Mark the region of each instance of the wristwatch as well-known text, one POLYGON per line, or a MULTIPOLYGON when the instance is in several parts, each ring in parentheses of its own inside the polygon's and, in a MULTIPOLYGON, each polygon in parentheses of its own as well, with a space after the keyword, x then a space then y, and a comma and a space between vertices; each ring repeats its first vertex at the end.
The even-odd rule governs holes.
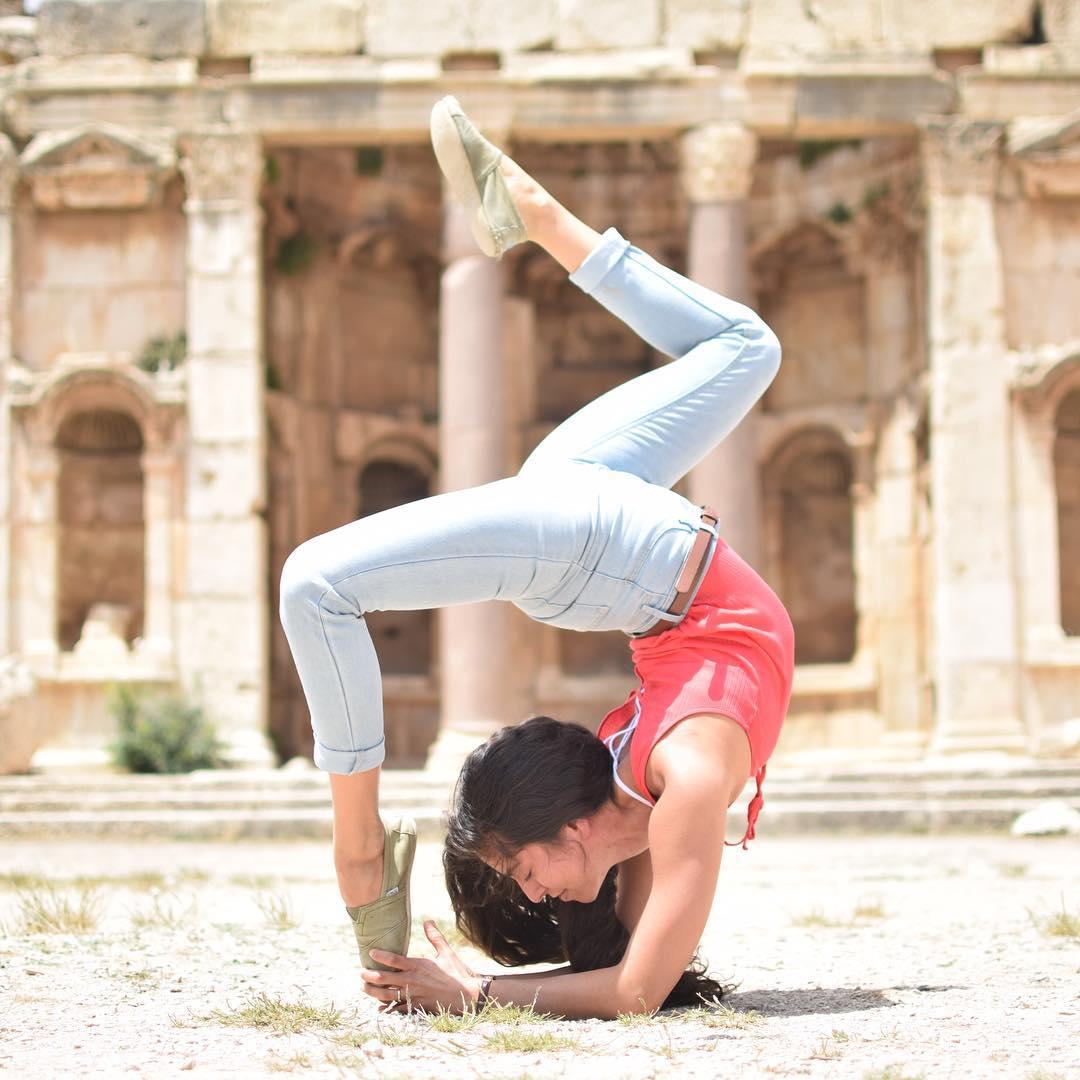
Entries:
POLYGON ((478 1007, 482 1007, 488 1003, 489 999, 489 993, 491 985, 495 979, 495 975, 483 975, 481 979, 478 997, 476 1003, 478 1007))

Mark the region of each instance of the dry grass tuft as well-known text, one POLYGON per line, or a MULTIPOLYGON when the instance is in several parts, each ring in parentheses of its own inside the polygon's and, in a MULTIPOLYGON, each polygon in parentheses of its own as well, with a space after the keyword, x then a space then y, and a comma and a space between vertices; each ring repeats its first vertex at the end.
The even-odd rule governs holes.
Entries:
POLYGON ((617 1022, 624 1027, 637 1028, 641 1027, 658 1026, 664 1022, 659 1015, 659 1010, 653 1010, 636 1013, 621 1013, 617 1015, 617 1022))
POLYGON ((227 1026, 269 1029, 278 1033, 295 1033, 315 1028, 332 1029, 340 1026, 344 1020, 341 1011, 333 1006, 323 1007, 315 1006, 303 1001, 291 1002, 262 993, 251 996, 242 1005, 226 1010, 215 1010, 202 1019, 227 1026))
POLYGON ((815 907, 805 914, 794 917, 792 923, 795 927, 806 928, 836 928, 850 925, 843 921, 833 919, 825 915, 824 911, 819 907, 815 907))
POLYGON ((503 1052, 541 1053, 574 1050, 580 1047, 579 1041, 569 1036, 561 1035, 551 1031, 517 1030, 512 1027, 498 1030, 485 1038, 485 1048, 490 1051, 503 1052))
POLYGON ((262 913, 268 925, 274 929, 285 930, 294 928, 299 924, 290 900, 287 894, 260 893, 254 898, 256 905, 262 913))
POLYGON ((162 929, 177 930, 193 922, 196 912, 196 903, 193 897, 184 901, 173 892, 153 891, 150 909, 133 912, 130 919, 135 930, 154 929, 162 929))
POLYGON ((763 1020, 762 1015, 753 1010, 737 1010, 726 1005, 720 1001, 702 999, 704 1004, 687 1009, 681 1014, 685 1019, 702 1023, 711 1028, 743 1030, 760 1024, 763 1020))
POLYGON ((1037 930, 1047 936, 1076 938, 1080 937, 1080 916, 1067 910, 1065 905, 1064 896, 1062 896, 1062 906, 1060 911, 1045 915, 1039 915, 1029 909, 1028 914, 1037 930))
POLYGON ((97 930, 101 915, 101 898, 96 889, 83 887, 77 889, 74 898, 49 883, 30 889, 20 890, 17 900, 20 930, 28 934, 59 933, 80 934, 97 930))
POLYGON ((877 919, 884 918, 886 913, 882 903, 880 899, 864 900, 859 902, 854 909, 853 914, 853 920, 864 919, 877 919))
POLYGON ((299 1051, 287 1058, 273 1057, 269 1058, 266 1063, 269 1070, 273 1072, 292 1072, 298 1069, 310 1069, 314 1066, 308 1056, 299 1051))
POLYGON ((1026 876, 1029 869, 1028 865, 1023 863, 1000 863, 997 868, 1000 875, 1007 878, 1017 878, 1026 876))

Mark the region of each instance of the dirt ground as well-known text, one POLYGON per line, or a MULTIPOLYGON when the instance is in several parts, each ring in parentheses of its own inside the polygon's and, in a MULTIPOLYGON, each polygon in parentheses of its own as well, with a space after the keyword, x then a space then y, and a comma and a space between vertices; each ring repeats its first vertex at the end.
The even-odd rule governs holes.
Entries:
MULTIPOLYGON (((969 836, 770 839, 762 835, 747 852, 728 850, 703 950, 715 974, 737 985, 722 1008, 660 1015, 635 1022, 572 1022, 499 1015, 468 1025, 377 1014, 373 1002, 359 995, 355 949, 334 888, 329 849, 323 844, 0 843, 0 1069, 19 1077, 144 1075, 257 1076, 283 1073, 374 1077, 644 1077, 791 1076, 876 1078, 953 1077, 1080 1078, 1080 839, 969 836), (89 927, 80 934, 45 926, 60 905, 69 921, 85 910, 89 927)), ((413 911, 447 921, 436 844, 421 845, 413 911)))

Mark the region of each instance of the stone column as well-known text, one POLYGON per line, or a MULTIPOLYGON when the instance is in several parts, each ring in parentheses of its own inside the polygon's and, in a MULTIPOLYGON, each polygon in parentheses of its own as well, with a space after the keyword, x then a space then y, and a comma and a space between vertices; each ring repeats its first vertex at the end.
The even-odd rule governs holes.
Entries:
POLYGON ((930 446, 933 513, 935 727, 930 752, 1026 750, 1028 742, 1021 715, 1019 636, 1016 589, 1017 575, 1002 263, 995 230, 994 195, 1002 128, 989 122, 931 121, 924 127, 923 144, 927 207, 928 328, 930 380, 930 446))
POLYGON ((143 453, 141 462, 144 486, 145 574, 145 604, 143 633, 139 651, 149 659, 172 665, 174 642, 173 617, 174 569, 173 547, 177 513, 174 500, 177 467, 176 454, 172 448, 150 446, 143 453))
MULTIPOLYGON (((462 210, 447 200, 444 219, 445 267, 440 284, 439 405, 440 488, 446 492, 490 482, 506 475, 508 453, 507 378, 503 346, 503 269, 500 263, 480 254, 471 236, 462 210)), ((443 608, 439 613, 440 735, 429 757, 428 770, 452 773, 471 749, 496 728, 518 717, 508 716, 509 626, 507 605, 500 601, 443 608)))
POLYGON ((185 562, 178 616, 177 658, 182 684, 198 691, 229 743, 232 759, 246 763, 271 763, 267 737, 268 653, 268 587, 265 518, 265 424, 260 241, 262 216, 257 197, 264 163, 258 137, 244 133, 208 130, 187 138, 182 165, 187 184, 188 450, 185 519, 185 562))
POLYGON ((42 439, 36 439, 26 448, 23 498, 19 499, 23 514, 15 555, 19 570, 16 581, 16 604, 19 632, 18 651, 26 658, 35 674, 46 674, 52 672, 59 654, 57 635, 58 621, 58 556, 59 534, 58 498, 60 463, 56 448, 42 439))
MULTIPOLYGON (((751 289, 746 247, 747 200, 757 151, 756 135, 737 124, 710 124, 691 130, 683 136, 681 148, 681 178, 689 203, 687 275, 694 281, 748 305, 751 289)), ((689 476, 689 496, 694 502, 711 504, 720 514, 722 535, 743 558, 756 567, 761 567, 760 502, 755 415, 751 413, 713 452, 693 469, 689 476)))
POLYGON ((7 368, 12 356, 12 314, 14 303, 12 224, 14 187, 18 174, 18 158, 10 139, 0 134, 0 453, 5 465, 0 471, 0 658, 12 651, 11 626, 12 579, 11 572, 11 486, 12 436, 11 415, 7 392, 7 368))

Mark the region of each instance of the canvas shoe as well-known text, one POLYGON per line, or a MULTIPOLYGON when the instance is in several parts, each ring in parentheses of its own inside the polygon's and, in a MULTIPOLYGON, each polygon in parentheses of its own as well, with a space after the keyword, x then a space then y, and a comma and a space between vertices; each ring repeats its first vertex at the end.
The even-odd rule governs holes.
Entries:
POLYGON ((411 927, 411 908, 409 882, 416 846, 416 827, 412 819, 404 816, 383 823, 384 833, 383 879, 380 897, 369 904, 345 908, 352 922, 363 966, 370 969, 387 970, 386 966, 371 960, 370 949, 381 949, 401 955, 407 954, 411 927))
POLYGON ((431 136, 435 155, 455 200, 464 207, 473 236, 483 253, 497 259, 511 247, 527 239, 527 231, 498 167, 504 153, 481 135, 465 114, 455 96, 445 96, 434 105, 431 116, 431 136))

